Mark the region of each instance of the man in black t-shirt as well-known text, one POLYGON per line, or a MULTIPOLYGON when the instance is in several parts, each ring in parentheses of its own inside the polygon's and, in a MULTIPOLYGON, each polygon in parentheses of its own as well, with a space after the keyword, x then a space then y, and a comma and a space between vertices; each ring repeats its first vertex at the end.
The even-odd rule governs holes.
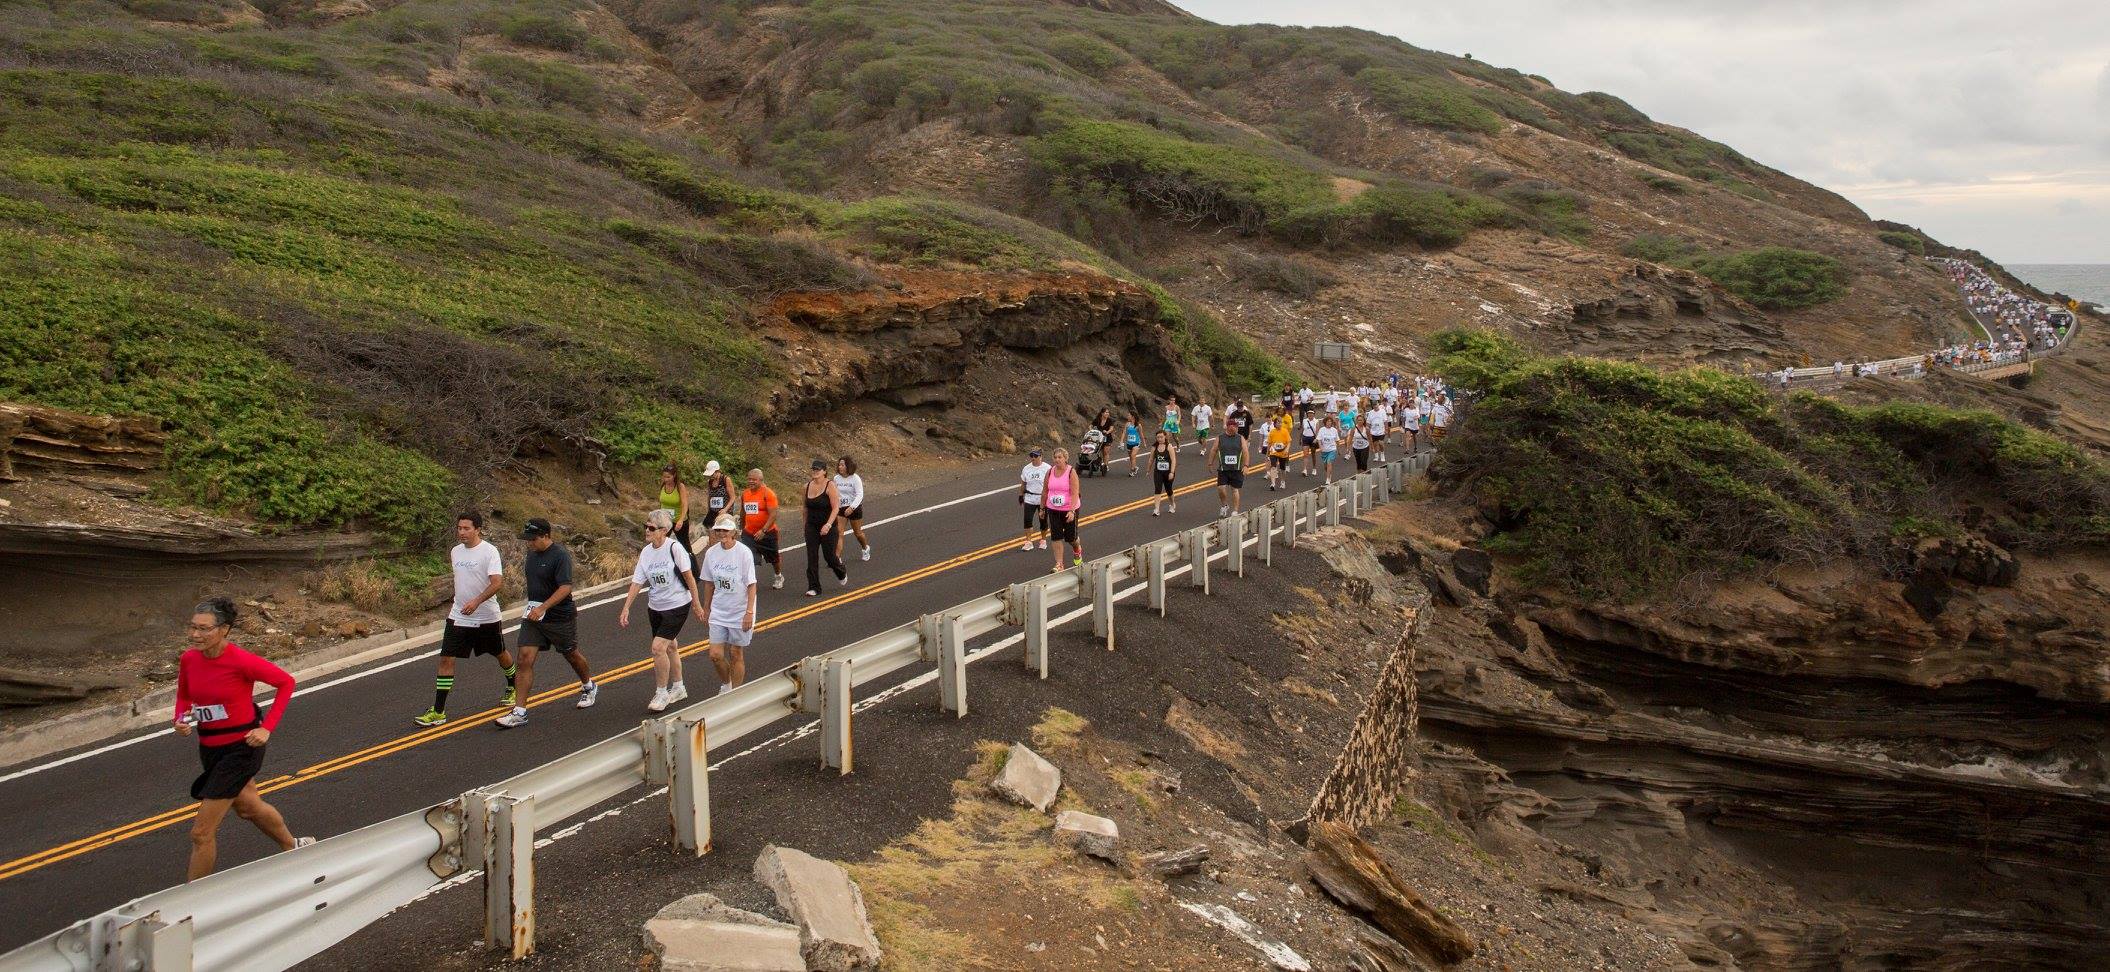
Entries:
MULTIPOLYGON (((524 563, 527 612, 522 617, 518 639, 518 703, 531 699, 534 661, 539 648, 550 647, 562 654, 581 681, 581 692, 577 708, 591 707, 597 699, 598 685, 592 679, 587 660, 579 649, 576 628, 577 607, 572 597, 574 562, 569 549, 554 540, 549 520, 533 517, 523 527, 521 538, 529 544, 524 563)), ((495 721, 500 728, 513 728, 527 723, 526 706, 516 703, 513 711, 495 721)))

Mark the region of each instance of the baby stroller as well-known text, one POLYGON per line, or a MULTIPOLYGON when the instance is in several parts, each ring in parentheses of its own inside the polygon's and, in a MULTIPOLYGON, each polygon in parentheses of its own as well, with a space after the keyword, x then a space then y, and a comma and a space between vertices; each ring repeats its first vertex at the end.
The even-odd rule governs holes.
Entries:
POLYGON ((1108 470, 1105 453, 1108 436, 1099 429, 1095 427, 1088 430, 1079 448, 1076 465, 1080 476, 1106 475, 1108 470))

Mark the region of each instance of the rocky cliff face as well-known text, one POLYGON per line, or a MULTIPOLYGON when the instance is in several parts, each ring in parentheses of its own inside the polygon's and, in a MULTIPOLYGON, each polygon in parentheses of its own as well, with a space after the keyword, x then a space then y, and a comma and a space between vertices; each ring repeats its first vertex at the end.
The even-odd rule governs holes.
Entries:
POLYGON ((1419 791, 1489 843, 1556 841, 1614 888, 1602 905, 1649 918, 1701 965, 1757 969, 1916 968, 2096 968, 2110 934, 2110 848, 2101 823, 2110 817, 2110 645, 2110 594, 2093 580, 2107 565, 2092 559, 2021 559, 2010 574, 1960 551, 1928 549, 1920 570, 1897 579, 1840 568, 1718 586, 1671 605, 1605 606, 1508 588, 1464 539, 1410 530, 1383 561, 1438 594, 1419 647, 1421 725, 1430 749, 1419 791), (1950 587, 1936 603, 1913 594, 1925 571, 1941 571, 1950 587))
POLYGON ((1022 403, 1063 401, 1141 407, 1176 392, 1184 398, 1202 389, 1199 377, 1184 372, 1167 332, 1157 324, 1152 297, 1133 283, 1085 272, 988 274, 941 271, 901 271, 889 286, 865 291, 783 294, 763 314, 763 330, 785 359, 792 382, 772 392, 762 414, 763 430, 774 432, 868 397, 899 408, 945 411, 978 402, 1000 406, 972 421, 998 425, 1022 403), (1064 394, 1010 398, 1011 410, 991 399, 1023 379, 1064 386, 1064 394))

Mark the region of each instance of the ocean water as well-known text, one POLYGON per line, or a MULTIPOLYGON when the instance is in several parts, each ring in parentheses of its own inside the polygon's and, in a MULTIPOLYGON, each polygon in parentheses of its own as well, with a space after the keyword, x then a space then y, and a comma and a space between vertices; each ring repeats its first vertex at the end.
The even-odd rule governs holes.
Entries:
POLYGON ((2110 308, 2110 264, 2007 264, 2007 268, 2023 280, 2046 291, 2063 293, 2078 299, 2110 308))

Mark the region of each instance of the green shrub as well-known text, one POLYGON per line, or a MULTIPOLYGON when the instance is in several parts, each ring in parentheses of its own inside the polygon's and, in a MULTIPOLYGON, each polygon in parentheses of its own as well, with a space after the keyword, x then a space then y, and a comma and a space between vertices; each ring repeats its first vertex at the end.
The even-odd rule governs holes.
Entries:
POLYGON ((1386 69, 1373 67, 1361 71, 1355 77, 1382 108, 1400 120, 1409 124, 1459 131, 1494 133, 1502 130, 1501 117, 1473 99, 1464 86, 1428 77, 1402 75, 1386 69))
POLYGON ((589 36, 584 29, 571 20, 536 14, 520 14, 508 18, 499 28, 499 33, 508 40, 519 45, 563 52, 579 52, 587 46, 589 36))
POLYGON ((1884 230, 1877 234, 1879 239, 1886 244, 1917 256, 1924 256, 1926 252, 1926 241, 1920 236, 1907 232, 1884 230))
POLYGON ((1642 177, 1643 183, 1650 188, 1660 192, 1671 194, 1681 194, 1687 191, 1687 184, 1676 178, 1658 173, 1645 173, 1642 177))
POLYGON ((1225 262, 1234 277, 1254 288, 1272 291, 1300 299, 1308 299, 1327 287, 1337 284, 1339 280, 1320 265, 1298 257, 1269 254, 1253 254, 1238 249, 1226 254, 1225 262))
POLYGON ((1078 71, 1091 77, 1099 78, 1128 61, 1127 54, 1092 35, 1079 33, 1057 35, 1047 43, 1048 53, 1078 71))
POLYGON ((715 459, 731 472, 753 467, 756 458, 731 440, 712 417, 689 408, 652 401, 638 401, 615 414, 606 425, 594 431, 594 438, 604 445, 610 458, 618 463, 656 465, 672 462, 682 469, 684 480, 701 481, 704 464, 715 459))
POLYGON ((602 87, 589 73, 567 64, 534 60, 503 54, 483 54, 472 60, 472 66, 502 90, 520 95, 534 104, 545 107, 568 107, 589 113, 600 109, 605 101, 602 87))
POLYGON ((1784 563, 1814 563, 1849 556, 1887 567, 1896 555, 1890 539, 1912 531, 1961 534, 1973 523, 1999 544, 2051 547, 2110 543, 2110 471, 2073 447, 1985 412, 1965 412, 1920 405, 1851 406, 1805 394, 1780 400, 1747 379, 1701 368, 1666 375, 1638 365, 1587 359, 1534 357, 1505 339, 1482 333, 1439 334, 1433 367, 1449 381, 1481 392, 1467 419, 1441 449, 1437 473, 1444 488, 1466 493, 1497 526, 1490 548, 1518 557, 1525 577, 1585 596, 1625 599, 1657 594, 1690 577, 1732 575, 1784 563))
POLYGON ((1702 251, 1698 244, 1684 237, 1669 234, 1641 233, 1622 245, 1620 251, 1625 256, 1673 266, 1684 266, 1700 255, 1702 251))
POLYGON ((1847 277, 1845 266, 1832 257, 1808 251, 1783 247, 1766 247, 1718 257, 1703 258, 1693 263, 1693 268, 1754 305, 1769 310, 1799 309, 1835 300, 1845 293, 1847 277))
POLYGON ((1571 191, 1540 180, 1526 180, 1505 185, 1494 193, 1494 197, 1508 203, 1531 218, 1539 227, 1550 233, 1577 241, 1585 240, 1590 235, 1590 224, 1584 213, 1588 201, 1571 191))

